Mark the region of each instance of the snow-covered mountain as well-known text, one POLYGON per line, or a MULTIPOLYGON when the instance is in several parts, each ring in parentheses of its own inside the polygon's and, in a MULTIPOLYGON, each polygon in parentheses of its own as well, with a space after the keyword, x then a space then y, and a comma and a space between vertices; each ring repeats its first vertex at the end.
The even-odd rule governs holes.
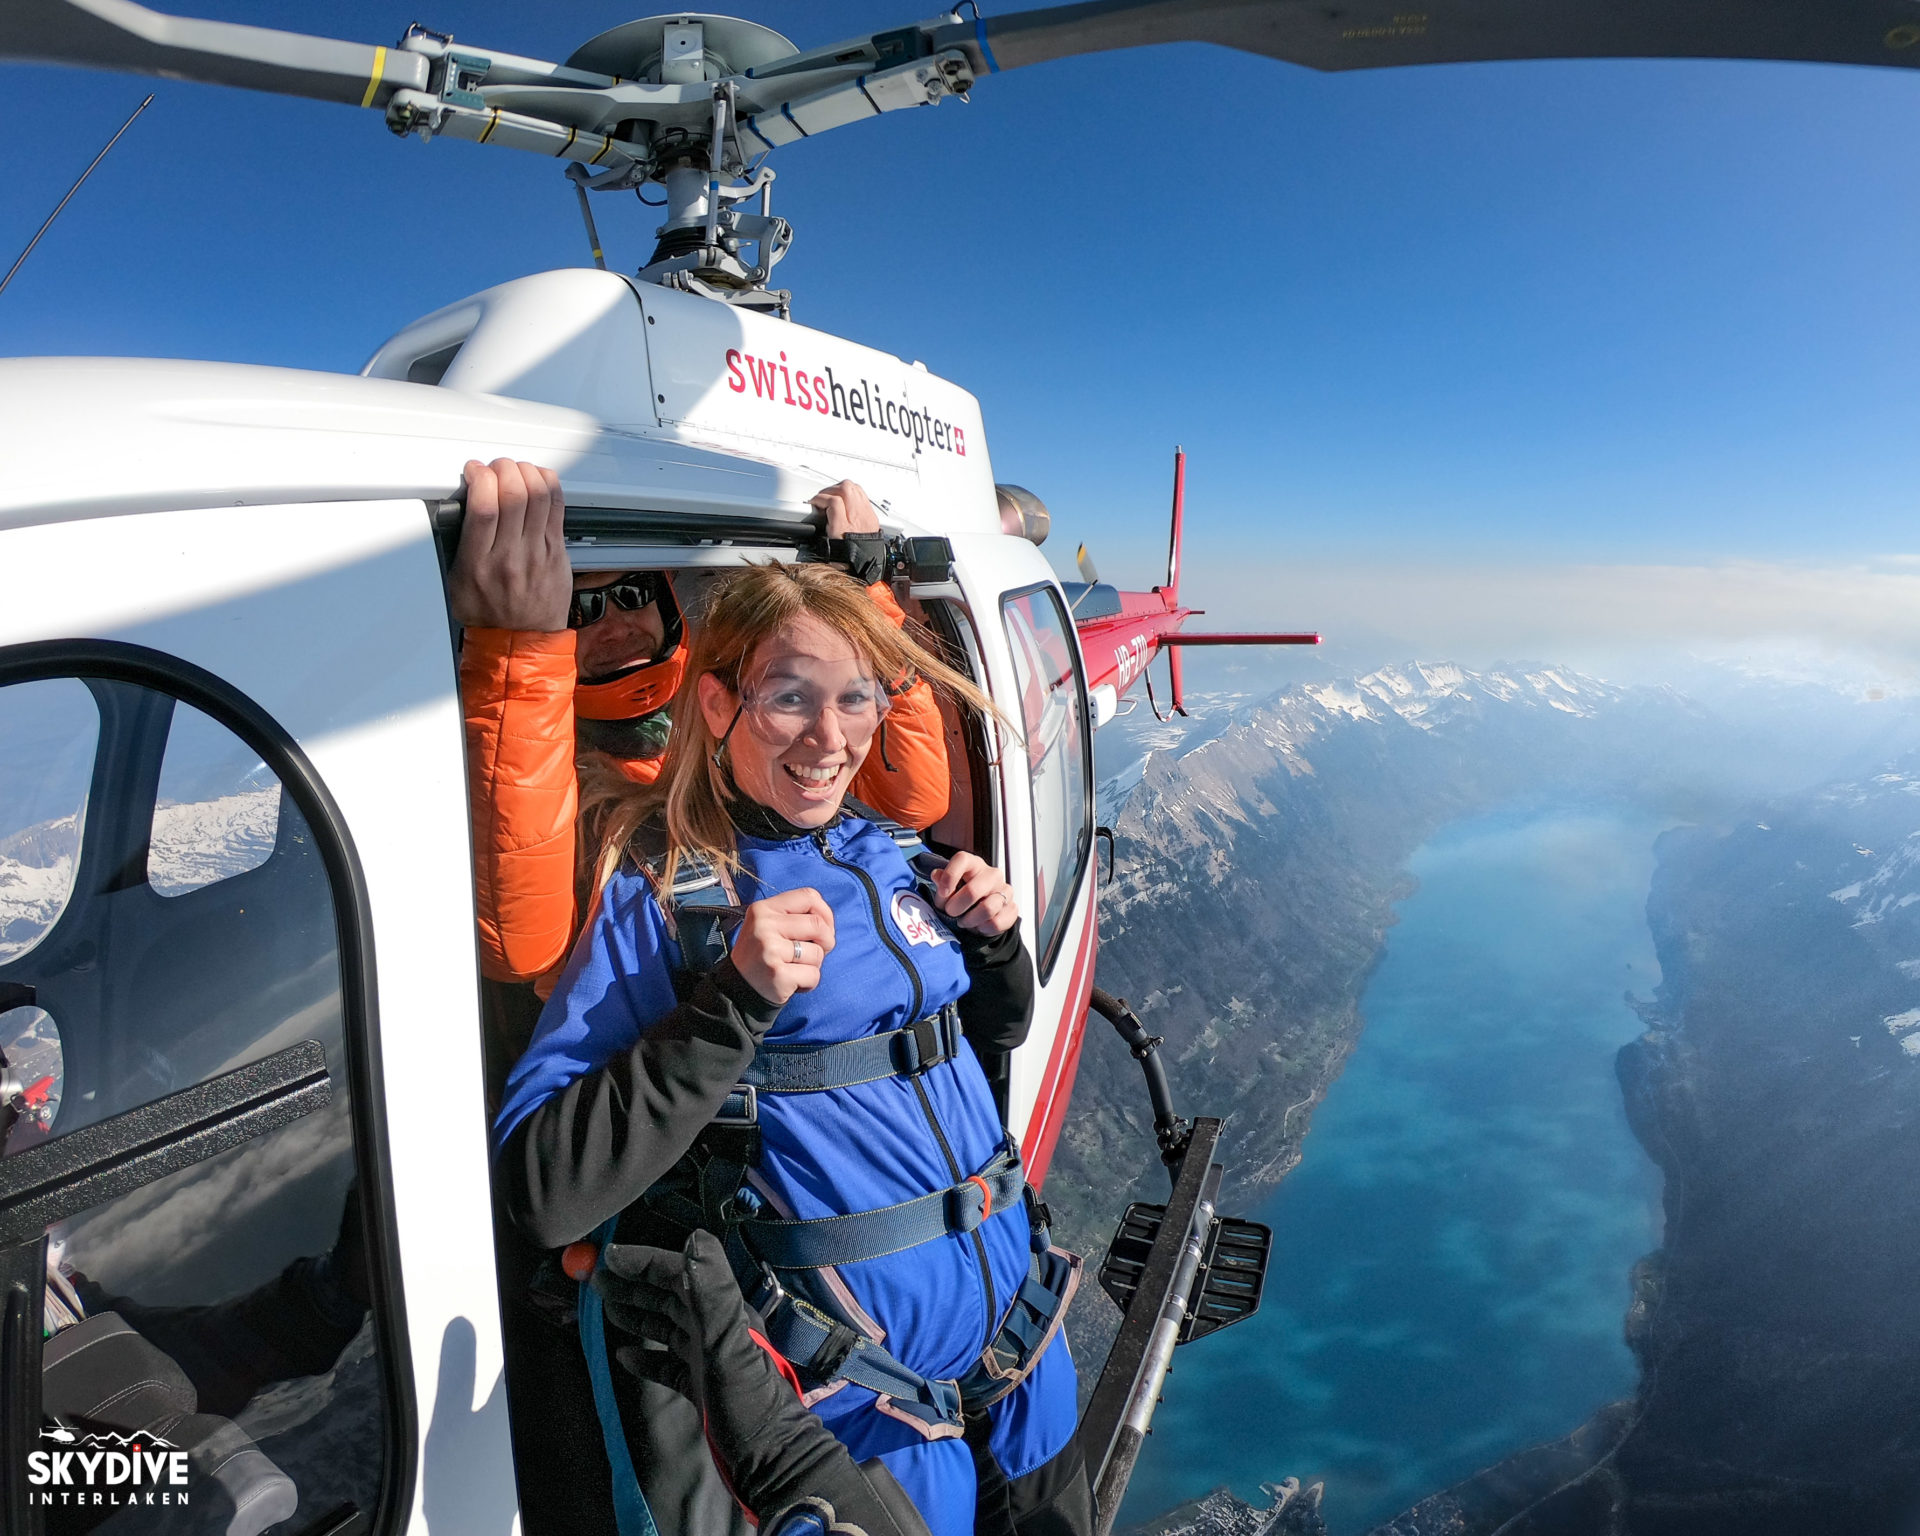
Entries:
MULTIPOLYGON (((1116 744, 1108 735, 1129 722, 1114 721, 1099 736, 1102 820, 1120 828, 1137 817, 1156 837, 1176 831, 1190 844, 1215 843, 1214 876, 1223 876, 1234 852, 1219 843, 1219 827, 1260 825, 1278 813, 1278 798, 1262 781, 1278 769, 1289 780, 1315 780, 1318 798, 1348 803, 1365 837, 1365 798, 1381 800, 1373 822, 1391 821, 1411 784, 1451 780, 1468 799, 1529 793, 1570 774, 1590 783, 1636 784, 1658 772, 1653 759, 1685 751, 1689 731, 1700 725, 1700 711, 1669 689, 1618 686, 1563 668, 1527 665, 1479 672, 1445 662, 1408 662, 1347 679, 1297 685, 1257 702, 1239 694, 1195 700, 1191 721, 1132 723, 1116 744)), ((1124 875, 1103 901, 1103 916, 1120 916, 1143 891, 1124 875)))
MULTIPOLYGON (((148 857, 148 880, 162 896, 179 895, 260 866, 271 853, 278 831, 280 788, 275 786, 200 802, 164 802, 157 806, 148 857)), ((79 844, 77 815, 71 815, 30 826, 0 841, 0 961, 10 960, 35 944, 64 909, 72 889, 79 844)))
POLYGON ((1212 739, 1246 717, 1254 702, 1254 694, 1221 691, 1190 694, 1183 700, 1187 714, 1157 718, 1143 699, 1133 699, 1134 709, 1110 721, 1096 736, 1098 786, 1097 821, 1110 825, 1140 781, 1148 759, 1156 754, 1176 758, 1212 739))
POLYGON ((1573 716, 1590 717, 1627 696, 1629 690, 1562 668, 1511 669, 1475 672, 1450 663, 1412 663, 1381 668, 1351 682, 1304 685, 1299 691, 1327 711, 1358 719, 1381 719, 1387 711, 1417 728, 1429 730, 1469 713, 1488 700, 1525 709, 1549 708, 1573 716))
POLYGON ((0 961, 8 960, 30 948, 49 927, 65 905, 71 891, 78 848, 78 817, 71 814, 30 827, 0 841, 0 961))
POLYGON ((180 894, 260 866, 271 854, 278 828, 280 793, 278 785, 199 802, 163 803, 157 806, 148 860, 148 880, 161 895, 180 894))
POLYGON ((1494 705, 1504 717, 1518 712, 1549 711, 1576 718, 1591 718, 1629 698, 1656 696, 1677 704, 1678 699, 1664 690, 1624 688, 1562 668, 1529 665, 1476 672, 1448 662, 1405 662, 1346 679, 1299 685, 1266 697, 1234 692, 1195 693, 1186 700, 1188 716, 1158 720, 1143 706, 1109 723, 1097 736, 1100 821, 1112 825, 1146 773, 1149 760, 1158 757, 1161 767, 1205 750, 1242 728, 1254 728, 1265 743, 1297 758, 1299 748, 1337 722, 1394 723, 1429 732, 1452 723, 1481 717, 1494 705))

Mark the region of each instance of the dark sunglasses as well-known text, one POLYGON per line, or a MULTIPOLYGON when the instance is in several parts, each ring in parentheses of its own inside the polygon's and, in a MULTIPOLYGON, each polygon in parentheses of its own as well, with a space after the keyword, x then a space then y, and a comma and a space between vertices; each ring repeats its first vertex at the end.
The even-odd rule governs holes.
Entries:
POLYGON ((637 611, 659 600, 664 584, 663 578, 655 572, 632 572, 616 577, 608 585, 578 590, 573 593, 568 615, 568 628, 579 629, 596 623, 605 615, 609 599, 624 610, 637 611))

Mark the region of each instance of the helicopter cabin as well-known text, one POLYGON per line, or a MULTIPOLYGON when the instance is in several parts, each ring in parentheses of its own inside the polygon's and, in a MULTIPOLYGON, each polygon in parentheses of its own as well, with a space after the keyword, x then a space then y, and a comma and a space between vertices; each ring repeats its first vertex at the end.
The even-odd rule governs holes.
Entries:
POLYGON ((489 1179, 489 1102, 456 628, 444 592, 464 462, 506 456, 553 467, 566 486, 568 546, 576 571, 664 570, 686 591, 741 562, 822 558, 816 491, 845 477, 864 484, 897 546, 895 593, 998 704, 999 723, 948 718, 950 808, 928 840, 1001 863, 1019 893, 1039 982, 1033 1031, 1013 1062, 1009 1119, 1040 1182, 1071 1090, 1094 967, 1092 721, 1070 605, 1034 543, 1003 531, 978 403, 918 365, 739 306, 597 270, 521 278, 428 315, 381 346, 358 377, 211 363, 81 358, 0 360, 0 414, 19 449, 0 499, 0 995, 0 1438, 32 1471, 1 1498, 4 1531, 276 1530, 306 1536, 511 1532, 517 1516, 489 1179), (172 1446, 112 1447, 119 1460, 86 1462, 58 1427, 122 1377, 184 1409, 172 1446), (218 1479, 180 1476, 211 1445, 218 1479))

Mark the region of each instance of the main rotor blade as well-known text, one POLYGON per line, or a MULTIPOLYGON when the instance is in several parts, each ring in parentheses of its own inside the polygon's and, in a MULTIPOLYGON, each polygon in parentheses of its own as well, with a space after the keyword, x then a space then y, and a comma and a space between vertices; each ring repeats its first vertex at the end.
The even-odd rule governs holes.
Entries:
POLYGON ((430 60, 415 53, 245 25, 170 16, 124 0, 7 0, 0 7, 0 58, 95 67, 240 87, 382 109, 396 89, 426 87, 430 60))
POLYGON ((983 69, 1007 69, 1079 54, 1181 41, 1210 42, 1327 71, 1469 61, 1601 57, 1718 57, 1920 67, 1920 8, 1910 0, 1092 0, 939 28, 934 35, 945 45, 991 49, 983 69))

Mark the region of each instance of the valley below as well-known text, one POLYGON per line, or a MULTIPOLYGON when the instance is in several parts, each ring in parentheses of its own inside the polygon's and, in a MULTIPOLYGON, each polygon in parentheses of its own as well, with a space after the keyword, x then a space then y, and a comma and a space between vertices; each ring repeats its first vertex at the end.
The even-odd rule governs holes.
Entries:
MULTIPOLYGON (((1491 1533, 1884 1531, 1901 1536, 1920 1477, 1911 1424, 1919 1290, 1894 1279, 1920 1255, 1912 1117, 1920 1107, 1920 919, 1920 796, 1893 770, 1808 787, 1805 751, 1761 763, 1754 725, 1667 689, 1621 688, 1548 667, 1490 672, 1410 666, 1290 689, 1267 700, 1209 698, 1200 720, 1100 742, 1120 857, 1103 905, 1100 984, 1131 1001, 1164 1048, 1179 1110, 1224 1117, 1222 1209, 1260 1219, 1301 1157, 1339 1159, 1337 1142, 1308 1140, 1319 1107, 1368 1039, 1360 1001, 1395 942, 1396 904, 1420 899, 1411 860, 1444 830, 1478 817, 1550 817, 1558 807, 1610 807, 1640 818, 1652 891, 1640 932, 1658 967, 1608 983, 1623 1027, 1586 1066, 1644 1151, 1645 1255, 1609 1250, 1617 1373, 1583 1408, 1515 1414, 1458 1468, 1384 1466, 1383 1486, 1413 1485, 1406 1503, 1362 1519, 1351 1465, 1203 1360, 1261 1351, 1259 1317, 1179 1358, 1159 1421, 1193 1492, 1163 1515, 1130 1502, 1132 1529, 1178 1536, 1265 1532, 1491 1533), (1205 1495, 1210 1425, 1217 1441, 1266 1442, 1205 1495)), ((1097 1261, 1122 1203, 1165 1195, 1137 1066, 1096 1020, 1047 1191, 1064 1242, 1097 1261)), ((1069 1325, 1089 1385, 1118 1317, 1089 1282, 1069 1325)), ((1459 1329, 1440 1337, 1381 1337, 1381 1360, 1455 1351, 1464 1373, 1499 1373, 1459 1329)), ((1828 740, 1834 770, 1888 754, 1886 731, 1828 740)), ((1268 1292, 1292 1330, 1323 1325, 1315 1298, 1268 1292)), ((1521 1307, 1552 1298, 1551 1274, 1500 1275, 1521 1307)), ((1537 1402, 1530 1361, 1511 1361, 1509 1392, 1537 1402)))

